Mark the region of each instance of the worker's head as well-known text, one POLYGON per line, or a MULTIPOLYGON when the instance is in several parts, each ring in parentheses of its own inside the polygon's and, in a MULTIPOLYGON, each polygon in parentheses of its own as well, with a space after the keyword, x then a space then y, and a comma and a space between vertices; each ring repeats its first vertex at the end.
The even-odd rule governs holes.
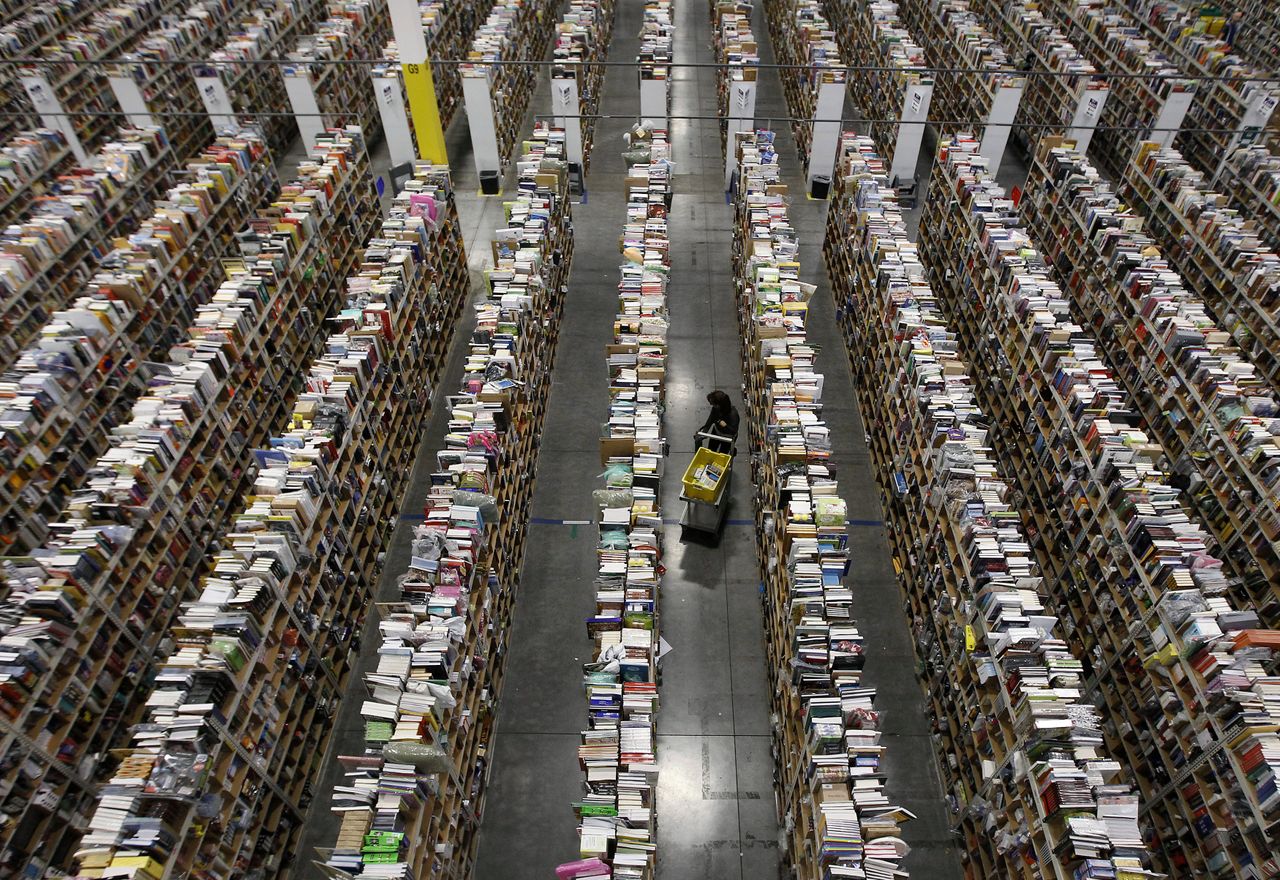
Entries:
POLYGON ((725 392, 717 389, 709 392, 706 398, 709 404, 718 410, 723 410, 728 408, 731 404, 729 397, 725 392))

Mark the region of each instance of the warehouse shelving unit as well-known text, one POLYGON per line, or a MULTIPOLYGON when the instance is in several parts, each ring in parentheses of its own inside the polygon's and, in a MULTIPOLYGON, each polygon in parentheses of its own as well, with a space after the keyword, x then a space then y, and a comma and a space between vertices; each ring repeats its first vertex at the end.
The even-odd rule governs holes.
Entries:
POLYGON ((907 238, 905 221, 872 140, 851 135, 842 143, 841 188, 829 214, 825 252, 860 403, 873 430, 872 456, 892 544, 894 564, 910 612, 943 778, 958 810, 957 828, 965 840, 967 876, 1050 877, 1100 876, 1144 862, 1136 821, 1137 801, 1119 763, 1104 750, 1100 714, 1078 695, 1086 670, 1071 653, 1061 621, 1047 610, 1052 601, 1045 571, 1033 555, 1020 494, 988 441, 993 422, 975 392, 981 383, 957 347, 957 333, 928 281, 916 244, 907 238))
MULTIPOLYGON (((347 275, 396 268, 382 251, 360 247, 379 219, 363 138, 356 128, 330 132, 279 196, 239 237, 240 256, 173 359, 183 372, 200 363, 183 352, 237 345, 243 353, 235 371, 215 393, 212 414, 226 423, 221 476, 225 501, 210 507, 205 536, 193 543, 164 614, 154 617, 145 635, 154 652, 155 678, 138 692, 140 722, 100 775, 108 777, 75 855, 81 876, 101 876, 127 866, 157 876, 177 871, 225 871, 233 863, 282 877, 292 864, 291 833, 300 826, 299 799, 322 754, 333 693, 344 675, 352 631, 383 520, 368 521, 365 513, 394 503, 394 495, 372 478, 380 467, 395 481, 404 461, 365 447, 364 457, 345 454, 372 443, 387 398, 398 396, 407 412, 411 397, 389 374, 376 369, 380 339, 392 343, 376 302, 362 312, 369 282, 348 283, 348 309, 337 318, 347 275), (197 814, 195 799, 207 791, 216 811, 197 814), (216 331, 219 324, 239 328, 238 339, 216 331)), ((381 353, 391 363, 413 336, 408 333, 381 353)), ((224 434, 196 432, 192 442, 207 443, 224 434)), ((408 286, 415 277, 406 261, 400 281, 408 286)))
MULTIPOLYGON (((1114 374, 1120 378, 1167 454, 1173 473, 1190 477, 1189 495, 1202 522, 1213 532, 1241 586, 1234 596, 1270 626, 1280 623, 1280 501, 1275 490, 1280 474, 1280 450, 1272 441, 1272 428, 1280 435, 1280 416, 1274 386, 1235 343, 1228 322, 1215 320, 1206 300, 1192 290, 1146 233, 1146 216, 1160 213, 1131 198, 1124 202, 1067 143, 1044 139, 1026 186, 1024 217, 1038 228, 1058 233, 1044 253, 1064 291, 1072 297, 1076 314, 1098 334, 1114 374)), ((1149 142, 1139 154, 1139 165, 1157 146, 1149 142)))
MULTIPOLYGON (((458 393, 450 397, 450 419, 444 447, 436 452, 436 468, 421 525, 415 527, 413 560, 399 579, 402 601, 381 608, 379 666, 364 678, 370 694, 360 710, 365 722, 366 753, 337 757, 348 771, 349 784, 332 794, 332 809, 341 812, 341 828, 332 848, 319 853, 325 866, 347 871, 390 860, 404 876, 470 876, 488 777, 488 754, 494 730, 493 707, 501 692, 511 617, 524 549, 537 456, 558 327, 573 249, 567 170, 555 132, 545 129, 527 141, 516 170, 522 182, 495 237, 487 298, 475 305, 477 320, 458 393), (394 835, 383 852, 373 847, 371 835, 394 835), (460 628, 444 624, 451 617, 464 621, 460 628), (446 536, 456 547, 445 551, 446 536)), ((414 177, 426 188, 442 170, 419 164, 414 177)))
POLYGON ((759 59, 756 41, 751 28, 752 4, 748 2, 719 2, 712 5, 713 32, 717 62, 725 66, 717 68, 717 104, 720 116, 720 144, 722 152, 728 154, 728 162, 733 164, 729 141, 731 128, 735 131, 750 126, 753 119, 759 59))
MULTIPOLYGON (((814 119, 819 117, 819 99, 823 84, 832 87, 846 83, 846 73, 841 68, 844 63, 842 52, 836 41, 836 33, 824 14, 823 6, 816 0, 790 0, 765 4, 764 9, 771 42, 778 62, 790 65, 804 65, 809 70, 797 69, 783 72, 783 90, 789 112, 792 118, 792 134, 807 173, 811 170, 811 153, 814 141, 814 119)), ((844 88, 839 88, 841 100, 837 117, 842 113, 844 88)), ((828 169, 817 172, 826 175, 828 169)))
MULTIPOLYGON (((0 46, 14 57, 35 57, 42 48, 70 30, 74 30, 106 6, 109 0, 58 0, 37 4, 10 0, 5 11, 0 13, 0 46)), ((5 64, 0 71, 0 93, 3 97, 0 110, 16 115, 0 117, 0 136, 7 140, 21 130, 38 124, 35 111, 19 80, 17 68, 5 64)))
POLYGON ((669 66, 673 58, 673 44, 674 26, 671 0, 645 0, 644 5, 639 50, 636 58, 640 96, 640 116, 660 126, 665 126, 670 107, 671 71, 669 66))
POLYGON ((1077 48, 1033 0, 973 0, 972 7, 984 16, 992 34, 1024 68, 1056 71, 1065 75, 1031 77, 1019 106, 1017 122, 1037 127, 1015 129, 1015 138, 1022 140, 1030 153, 1041 136, 1065 134, 1087 148, 1109 102, 1111 83, 1077 48))
MULTIPOLYGON (((1184 73, 1210 77, 1197 92, 1187 119, 1187 130, 1181 132, 1173 143, 1193 165, 1207 175, 1218 175, 1225 159, 1241 147, 1262 141, 1269 131, 1274 132, 1280 125, 1280 83, 1247 81, 1238 78, 1266 76, 1267 70, 1255 68, 1238 55, 1220 37, 1227 20, 1201 4, 1178 0, 1120 0, 1159 50, 1172 59, 1184 73)), ((1242 208, 1253 210, 1251 204, 1243 203, 1242 208)))
POLYGON ((1275 16, 1275 9, 1265 0, 1242 0, 1230 7, 1230 11, 1243 13, 1242 21, 1231 45, 1232 50, 1257 68, 1274 70, 1280 63, 1280 25, 1275 16))
POLYGON ((484 63, 496 61, 540 60, 545 57, 555 26, 554 7, 549 0, 500 0, 477 31, 460 73, 478 172, 501 172, 512 160, 523 121, 537 82, 537 68, 530 65, 484 63))
POLYGON ((659 669, 664 534, 661 498, 665 441, 663 427, 669 316, 666 293, 671 261, 666 212, 672 196, 670 166, 671 146, 663 129, 649 133, 647 160, 629 165, 626 175, 626 221, 618 243, 625 257, 621 267, 613 340, 603 351, 610 385, 607 418, 600 426, 599 455, 604 472, 595 512, 600 538, 591 550, 598 563, 592 615, 587 620, 587 634, 593 645, 590 661, 582 665, 582 680, 587 695, 588 728, 582 731, 578 757, 584 775, 581 800, 572 805, 578 821, 578 859, 601 869, 607 863, 615 880, 654 880, 657 856, 657 832, 659 669))
POLYGON ((75 157, 61 132, 50 129, 35 129, 17 133, 0 148, 0 229, 6 228, 26 215, 33 203, 52 191, 58 178, 75 166, 75 157))
POLYGON ((362 72, 326 62, 375 58, 390 36, 390 18, 385 0, 346 0, 329 8, 330 15, 311 32, 300 37, 292 49, 286 53, 282 73, 291 105, 297 115, 297 124, 308 146, 327 129, 352 125, 359 127, 372 142, 382 136, 382 120, 376 102, 371 79, 362 72))
MULTIPOLYGON (((450 3, 443 0, 424 0, 418 4, 421 20, 430 58, 440 60, 454 60, 464 58, 473 41, 475 30, 488 14, 490 3, 467 4, 450 3)), ((462 104, 462 91, 460 69, 457 64, 433 63, 432 75, 442 128, 447 130, 462 104)), ((381 56, 390 63, 384 67, 375 68, 375 80, 390 76, 398 82, 403 96, 403 75, 399 65, 400 51, 393 38, 385 46, 381 56)), ((415 155, 421 154, 417 147, 416 132, 410 125, 410 134, 414 144, 415 155)))
POLYGON ((960 347, 980 357, 989 381, 974 385, 993 418, 992 446, 1016 471, 1020 490, 1032 505, 1030 540, 1055 588, 1050 607, 1070 624, 1073 656, 1086 665, 1089 698, 1101 701, 1107 746, 1125 759, 1141 789, 1144 838, 1160 866, 1180 876, 1188 871, 1255 877, 1270 852, 1266 787, 1273 784, 1265 670, 1277 638, 1254 613, 1227 600, 1230 583, 1210 536, 1190 516, 1139 410, 1098 351, 1096 336, 1071 318, 1071 299, 1059 287, 1007 199, 964 138, 943 146, 934 174, 935 193, 957 193, 957 199, 931 199, 921 226, 922 252, 935 285, 943 285, 959 331, 960 347))
POLYGON ((1159 51, 1126 14, 1118 7, 1102 0, 1049 0, 1040 6, 1099 70, 1141 74, 1149 78, 1126 77, 1110 79, 1110 95, 1101 115, 1101 127, 1089 144, 1089 151, 1100 169, 1114 180, 1118 180, 1131 159, 1137 140, 1149 139, 1167 146, 1172 144, 1197 95, 1198 81, 1184 78, 1175 59, 1159 51))
POLYGON ((945 135, 961 130, 960 121, 970 122, 968 128, 983 140, 982 153, 999 169, 1027 81, 1003 45, 994 39, 967 0, 946 0, 936 3, 929 0, 907 0, 898 5, 903 21, 913 33, 920 37, 928 66, 969 70, 965 73, 948 73, 935 77, 930 112, 935 119, 944 120, 944 124, 936 127, 945 135))
POLYGON ((899 4, 885 0, 875 0, 858 6, 832 4, 832 18, 845 56, 867 60, 890 70, 871 71, 851 79, 851 92, 860 109, 869 118, 880 120, 902 120, 901 124, 885 122, 870 123, 870 131, 882 155, 890 159, 892 177, 898 177, 904 184, 913 180, 924 130, 923 120, 929 118, 935 77, 926 67, 925 53, 899 16, 899 4))
POLYGON ((174 188, 154 205, 154 213, 84 269, 76 297, 68 297, 12 364, 5 377, 12 391, 1 416, 6 480, 0 491, 3 513, 12 530, 10 552, 27 550, 45 541, 59 513, 93 474, 93 463, 121 429, 131 405, 150 381, 148 362, 160 359, 181 326, 191 320, 224 275, 221 260, 232 253, 234 237, 249 215, 249 206, 278 189, 273 165, 255 129, 215 140, 185 168, 190 180, 174 188))
POLYGON ((771 131, 736 136, 740 180, 735 204, 734 272, 755 500, 756 549, 764 593, 767 664, 773 684, 774 750, 779 826, 786 828, 785 859, 789 870, 801 879, 857 875, 890 876, 909 848, 900 838, 899 823, 913 817, 907 809, 891 804, 885 794, 879 713, 875 710, 876 691, 862 682, 863 663, 870 647, 851 615, 852 590, 843 583, 849 568, 847 510, 836 479, 833 450, 841 438, 832 436, 822 417, 822 375, 815 367, 816 348, 807 339, 805 326, 812 287, 799 281, 798 236, 791 224, 771 131))
POLYGON ((602 87, 606 68, 598 63, 607 56, 615 14, 614 0, 571 0, 557 28, 552 57, 554 63, 551 69, 553 112, 567 114, 556 118, 556 126, 565 130, 568 161, 579 168, 584 176, 589 169, 602 87))
POLYGON ((1258 239, 1256 228, 1229 204, 1228 197, 1209 188, 1203 176, 1188 165, 1179 152, 1149 142, 1140 144, 1118 187, 1126 201, 1145 215, 1147 230, 1163 249, 1168 260, 1198 293, 1223 328, 1258 368, 1262 380, 1274 390, 1280 389, 1280 324, 1274 312, 1280 296, 1280 257, 1258 239))
MULTIPOLYGON (((270 0, 242 17, 230 28, 231 34, 222 46, 209 54, 207 65, 194 65, 193 72, 202 101, 215 127, 235 122, 239 115, 252 120, 255 109, 270 108, 282 113, 289 106, 281 66, 255 63, 282 57, 289 51, 299 36, 309 30, 318 12, 302 0, 270 0)), ((262 117, 258 123, 266 134, 271 150, 282 154, 298 132, 296 123, 286 115, 262 117)))
POLYGON ((151 195, 166 179, 176 163, 164 131, 156 127, 122 129, 83 167, 74 167, 57 178, 19 221, 7 227, 0 238, 0 287, 4 292, 4 342, 0 345, 6 370, 49 321, 52 312, 69 304, 95 270, 98 262, 110 249, 116 236, 129 233, 151 210, 151 195))
POLYGON ((1271 250, 1280 249, 1280 155, 1276 154, 1273 143, 1241 147, 1226 158, 1226 172, 1219 177, 1219 185, 1231 199, 1232 206, 1246 213, 1257 234, 1271 250))
POLYGON ((37 110, 41 109, 33 94, 39 91, 71 117, 51 117, 47 125, 61 128, 70 140, 74 138, 86 153, 96 149, 112 132, 117 120, 110 114, 120 110, 108 82, 105 65, 77 63, 86 60, 107 61, 128 52, 166 16, 178 12, 181 0, 123 0, 103 8, 76 28, 62 33, 41 45, 37 54, 42 60, 38 65, 22 70, 19 77, 37 110), (26 82, 28 76, 40 78, 38 82, 26 82))
MULTIPOLYGON (((201 306, 198 290, 215 288, 225 268, 217 255, 228 251, 250 208, 240 199, 269 195, 275 189, 274 170, 259 133, 244 132, 245 137, 221 138, 191 164, 205 166, 201 180, 175 188, 142 233, 107 259, 86 294, 56 318, 83 331, 81 364, 116 364, 124 374, 115 385, 102 384, 86 397, 99 409, 81 409, 89 377, 71 377, 65 399, 48 414, 63 420, 81 440, 71 467, 58 460, 57 480, 79 486, 49 523, 47 540, 28 554, 3 560, 8 678, 5 687, 4 745, 7 761, 5 810, 16 818, 5 829, 4 845, 13 864, 65 868, 84 820, 95 776, 107 750, 121 745, 142 710, 142 673, 152 661, 202 548, 247 473, 240 444, 261 409, 280 394, 274 385, 233 395, 224 381, 269 373, 273 333, 259 333, 257 361, 251 356, 248 337, 217 326, 228 304, 217 296, 201 306), (193 339, 171 346, 170 328, 183 318, 193 321, 193 339), (140 372, 155 346, 171 350, 167 365, 149 364, 144 395, 140 372), (97 335, 89 328, 96 319, 111 329, 97 335), (192 300, 175 295, 191 283, 192 300), (244 358, 227 360, 218 345, 244 358), (197 200, 204 206, 199 215, 189 210, 197 200)), ((55 380, 42 383, 42 392, 57 401, 55 380)))
POLYGON ((214 137, 215 131, 208 118, 194 111, 201 106, 192 66, 166 63, 173 60, 205 57, 225 42, 231 26, 243 11, 244 0, 199 0, 186 8, 180 17, 167 18, 132 46, 132 50, 119 56, 119 61, 105 68, 108 83, 119 106, 133 125, 163 125, 175 154, 181 161, 195 154, 214 137))

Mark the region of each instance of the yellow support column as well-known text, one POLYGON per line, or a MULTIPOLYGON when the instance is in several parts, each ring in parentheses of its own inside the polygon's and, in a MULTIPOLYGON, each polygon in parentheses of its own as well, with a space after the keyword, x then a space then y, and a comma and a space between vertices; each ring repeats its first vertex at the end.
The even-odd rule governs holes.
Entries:
POLYGON ((448 165, 448 161, 444 133, 439 112, 439 107, 430 63, 402 63, 403 79, 413 125, 421 157, 435 164, 448 165))
POLYGON ((389 7, 393 29, 401 60, 404 86, 420 157, 433 163, 448 165, 447 152, 425 37, 416 0, 390 0, 389 7))

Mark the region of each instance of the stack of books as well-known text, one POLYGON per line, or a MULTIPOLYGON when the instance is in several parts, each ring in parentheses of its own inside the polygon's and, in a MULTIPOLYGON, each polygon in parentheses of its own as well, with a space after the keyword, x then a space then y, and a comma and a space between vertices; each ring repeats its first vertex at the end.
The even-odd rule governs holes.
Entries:
MULTIPOLYGON (((158 361, 223 277, 222 259, 234 249, 234 234, 249 217, 251 206, 277 189, 274 168, 259 131, 247 129, 218 139, 186 167, 192 181, 173 188, 154 207, 155 213, 112 249, 101 255, 80 296, 57 312, 19 356, 1 386, 7 392, 0 413, 0 458, 9 474, 1 494, 5 512, 14 517, 13 544, 24 548, 43 542, 50 522, 89 477, 93 463, 126 417, 130 406, 144 390, 138 370, 147 361, 158 361)), ((131 150, 115 158, 141 163, 149 153, 131 150)), ((114 180, 106 173, 94 182, 114 180)))
POLYGON ((797 877, 906 877, 897 866, 909 850, 898 827, 913 814, 893 804, 885 792, 879 712, 875 708, 875 690, 862 680, 868 642, 852 615, 853 592, 844 582, 849 568, 847 513, 832 458, 832 437, 822 415, 823 374, 815 366, 816 347, 807 340, 807 306, 814 287, 800 281, 799 240, 789 218, 787 188, 782 183, 771 131, 737 134, 739 173, 733 253, 755 498, 759 569, 764 588, 766 641, 774 698, 779 824, 786 832, 786 861, 797 877))

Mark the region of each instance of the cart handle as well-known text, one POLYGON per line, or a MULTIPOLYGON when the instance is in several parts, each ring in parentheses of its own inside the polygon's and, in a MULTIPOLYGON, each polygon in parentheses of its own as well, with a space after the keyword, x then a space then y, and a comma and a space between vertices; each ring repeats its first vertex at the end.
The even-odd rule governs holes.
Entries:
POLYGON ((725 441, 731 444, 736 444, 736 439, 732 437, 714 434, 714 433, 700 431, 695 433, 695 437, 705 438, 715 440, 725 441))

